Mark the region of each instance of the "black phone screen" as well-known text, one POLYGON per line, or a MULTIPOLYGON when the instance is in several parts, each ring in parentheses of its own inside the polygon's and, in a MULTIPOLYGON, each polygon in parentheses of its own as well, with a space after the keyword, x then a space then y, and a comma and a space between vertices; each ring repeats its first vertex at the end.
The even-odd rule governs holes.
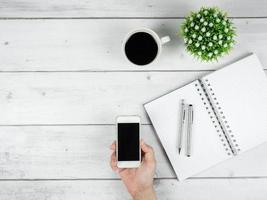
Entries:
POLYGON ((118 123, 118 144, 118 161, 136 161, 140 160, 139 145, 140 145, 139 138, 139 123, 118 123))

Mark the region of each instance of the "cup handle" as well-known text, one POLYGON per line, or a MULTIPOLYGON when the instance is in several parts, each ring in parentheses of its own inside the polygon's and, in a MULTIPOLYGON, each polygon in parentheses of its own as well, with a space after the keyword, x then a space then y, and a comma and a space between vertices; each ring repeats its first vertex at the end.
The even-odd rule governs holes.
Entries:
POLYGON ((166 42, 167 43, 171 40, 169 36, 165 36, 161 38, 161 43, 163 46, 166 42))

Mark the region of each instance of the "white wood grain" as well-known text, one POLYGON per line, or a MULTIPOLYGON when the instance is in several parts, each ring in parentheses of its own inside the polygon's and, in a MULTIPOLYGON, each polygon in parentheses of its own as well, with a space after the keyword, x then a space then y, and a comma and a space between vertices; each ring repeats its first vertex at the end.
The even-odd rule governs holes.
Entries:
MULTIPOLYGON (((103 179, 118 178, 111 170, 109 166, 109 161, 111 152, 109 146, 115 138, 115 125, 102 125, 100 126, 44 126, 0 127, 0 179, 103 179)), ((267 143, 255 149, 241 155, 235 158, 222 163, 195 176, 201 178, 227 177, 231 178, 242 177, 267 177, 267 143)), ((156 178, 174 178, 176 177, 155 134, 151 125, 142 126, 142 138, 155 149, 157 163, 156 178)))
POLYGON ((115 116, 123 114, 135 114, 140 115, 144 124, 150 123, 144 111, 143 104, 149 101, 184 85, 209 72, 113 72, 101 72, 95 73, 93 72, 87 73, 82 72, 70 73, 65 72, 61 73, 16 73, 0 73, 0 108, 1 112, 0 119, 0 125, 33 124, 114 124, 115 116))
MULTIPOLYGON (((0 179, 75 179, 80 178, 84 179, 93 178, 93 179, 118 178, 109 165, 111 151, 109 147, 115 139, 115 125, 105 125, 103 126, 57 126, 9 127, 0 127, 0 179)), ((142 126, 142 137, 148 143, 153 146, 156 152, 157 168, 156 177, 166 177, 170 178, 175 177, 162 149, 159 144, 154 134, 151 126, 142 126)))
MULTIPOLYGON (((1 200, 61 200, 83 200, 87 199, 94 200, 122 200, 131 199, 121 181, 117 180, 104 180, 100 181, 36 181, 32 182, 24 181, 15 182, 11 181, 5 182, 0 182, 0 196, 1 200)), ((266 190, 267 184, 267 179, 241 179, 219 180, 216 179, 212 180, 192 180, 179 183, 174 180, 161 180, 156 182, 156 191, 159 200, 205 200, 209 199, 224 200, 234 200, 238 199, 247 200, 265 200, 267 194, 266 190)))
POLYGON ((5 31, 0 31, 0 56, 1 60, 0 67, 0 71, 75 71, 80 70, 101 71, 124 70, 122 71, 141 70, 212 70, 216 69, 236 60, 250 52, 254 52, 258 55, 264 66, 267 70, 267 58, 266 54, 267 44, 267 19, 239 19, 233 20, 237 28, 237 43, 234 50, 228 55, 222 58, 219 62, 207 63, 201 62, 186 53, 181 37, 177 36, 182 19, 174 19, 88 19, 76 19, 74 20, 0 20, 0 29, 5 31), (170 35, 172 41, 163 48, 162 54, 157 63, 145 67, 133 66, 127 61, 122 52, 121 45, 123 39, 130 30, 143 26, 151 28, 158 32, 160 36, 170 35))
POLYGON ((0 13, 0 17, 183 17, 188 14, 189 11, 198 9, 202 6, 217 6, 228 12, 230 16, 239 17, 266 17, 267 13, 266 0, 259 0, 255 1, 245 0, 225 0, 223 1, 217 0, 177 1, 178 0, 147 0, 143 1, 135 0, 108 0, 96 1, 78 0, 80 1, 72 0, 63 0, 65 1, 57 0, 50 1, 42 0, 37 1, 31 0, 19 0, 21 1, 13 0, 2 0, 0 3, 1 12, 0 13))
POLYGON ((122 114, 136 114, 142 116, 142 123, 149 123, 144 110, 143 104, 169 91, 187 83, 208 72, 163 72, 101 72, 97 73, 93 72, 87 73, 82 72, 70 73, 34 73, 0 73, 0 109, 2 114, 0 116, 0 125, 25 124, 113 124, 116 116, 122 114))
MULTIPOLYGON (((266 70, 267 66, 266 48, 267 44, 267 22, 265 18, 259 19, 234 19, 238 33, 238 42, 233 52, 218 63, 201 63, 191 58, 184 50, 181 39, 176 34, 182 21, 178 19, 127 19, 23 20, 0 20, 0 71, 142 71, 147 72, 79 73, 0 73, 0 125, 21 124, 90 124, 92 125, 58 126, 0 126, 0 179, 16 179, 16 181, 0 180, 0 200, 59 200, 102 199, 117 200, 130 198, 120 180, 103 180, 118 178, 108 167, 109 151, 108 146, 114 138, 114 126, 100 124, 113 124, 115 116, 119 114, 140 114, 144 123, 149 123, 142 107, 143 103, 184 84, 208 72, 191 72, 187 73, 177 72, 150 72, 150 70, 214 70, 253 51, 257 53, 266 70), (132 66, 123 58, 121 51, 121 40, 129 30, 142 26, 153 28, 162 36, 169 34, 173 41, 165 47, 159 62, 147 67, 140 68, 132 66), (70 179, 54 181, 49 180, 37 181, 24 181, 19 179, 70 179), (74 181, 72 179, 93 179, 74 181)), ((250 1, 248 0, 224 1, 215 0, 185 1, 167 0, 133 1, 110 0, 96 1, 55 0, 51 1, 18 0, 0 1, 0 18, 124 18, 145 17, 158 18, 183 17, 190 11, 205 5, 215 5, 229 12, 231 17, 267 17, 267 0, 250 1)), ((155 183, 159 199, 206 199, 253 199, 261 200, 266 199, 267 175, 267 143, 232 160, 227 161, 212 168, 185 182, 179 183, 173 179, 157 179, 155 183), (226 179, 214 179, 214 177, 229 177, 226 179)), ((151 125, 143 125, 144 139, 155 148, 158 163, 156 178, 171 178, 175 177, 162 148, 154 133, 151 125)))

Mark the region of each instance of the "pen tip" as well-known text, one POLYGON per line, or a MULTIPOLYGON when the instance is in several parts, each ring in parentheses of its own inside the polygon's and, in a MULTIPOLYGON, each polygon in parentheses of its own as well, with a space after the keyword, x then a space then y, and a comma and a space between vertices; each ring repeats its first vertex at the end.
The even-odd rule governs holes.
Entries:
POLYGON ((178 149, 179 155, 181 151, 181 148, 178 149))
POLYGON ((190 155, 187 155, 187 157, 190 157, 190 155))

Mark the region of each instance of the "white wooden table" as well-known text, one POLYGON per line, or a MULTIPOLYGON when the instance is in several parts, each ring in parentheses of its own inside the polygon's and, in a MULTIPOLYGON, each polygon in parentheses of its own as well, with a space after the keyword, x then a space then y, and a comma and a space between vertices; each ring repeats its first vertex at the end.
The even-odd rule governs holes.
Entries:
POLYGON ((174 173, 145 113, 142 104, 160 95, 183 85, 203 75, 211 72, 252 52, 257 53, 267 73, 267 0, 211 0, 207 1, 149 0, 55 0, 51 1, 43 0, 0 0, 0 151, 0 200, 75 200, 94 199, 121 200, 130 198, 118 177, 110 170, 108 162, 110 154, 109 145, 115 139, 114 120, 118 114, 139 114, 142 118, 144 139, 155 148, 158 163, 155 184, 159 199, 175 200, 180 199, 236 199, 267 199, 267 143, 233 160, 228 161, 183 182, 177 182, 174 173), (231 54, 223 58, 217 63, 200 63, 185 52, 181 38, 176 36, 184 16, 191 10, 197 9, 205 5, 215 5, 228 11, 237 28, 237 44, 231 54), (165 46, 159 62, 147 67, 133 67, 125 60, 121 51, 121 42, 125 34, 132 29, 142 26, 152 28, 162 36, 169 34, 173 42, 165 46))

